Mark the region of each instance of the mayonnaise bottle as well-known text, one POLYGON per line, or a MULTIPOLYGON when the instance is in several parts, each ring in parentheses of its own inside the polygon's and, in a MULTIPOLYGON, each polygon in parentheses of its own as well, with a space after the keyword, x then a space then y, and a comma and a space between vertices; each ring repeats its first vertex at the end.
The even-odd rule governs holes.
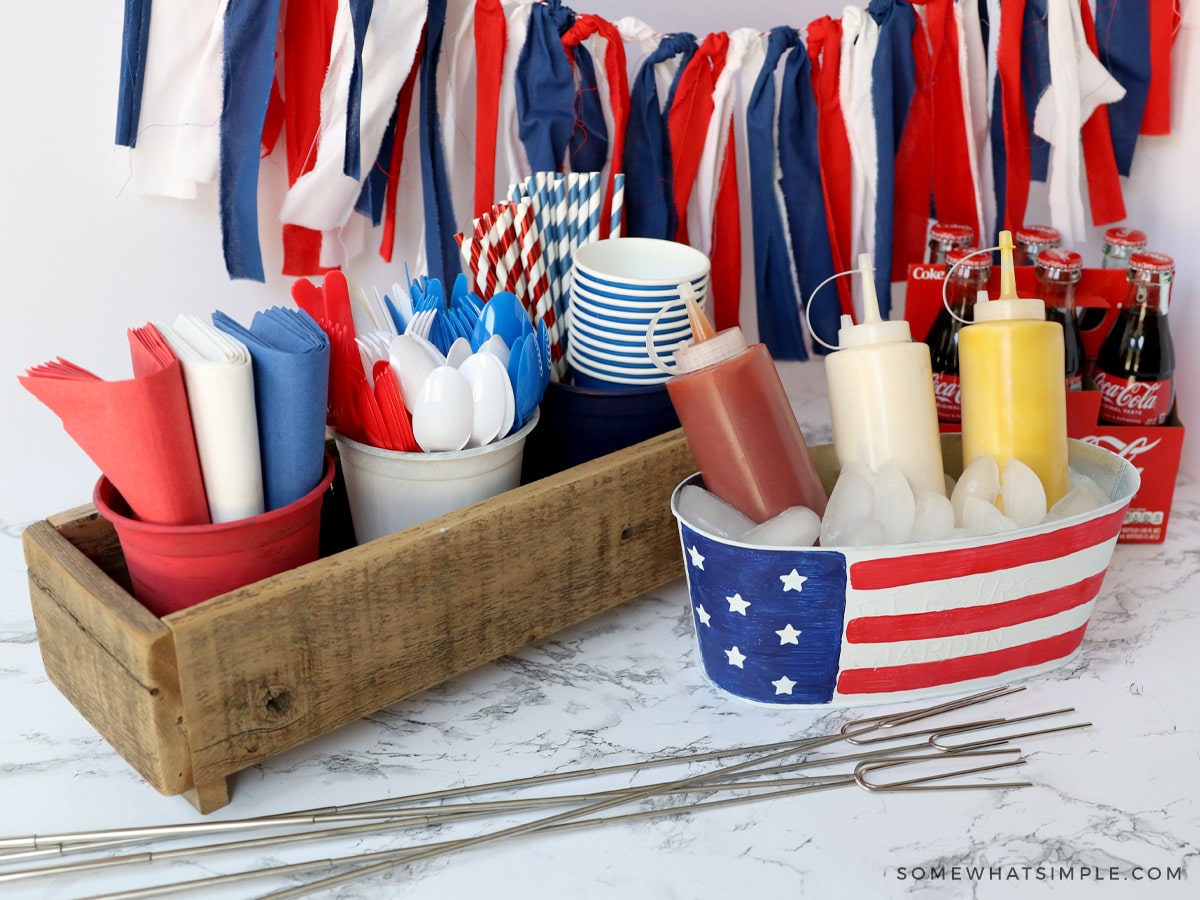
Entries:
POLYGON ((890 460, 904 472, 917 496, 930 491, 945 496, 945 481, 936 403, 929 348, 925 343, 912 341, 908 322, 881 319, 874 283, 874 268, 870 254, 859 255, 864 307, 863 323, 855 325, 849 315, 842 316, 837 349, 825 358, 830 410, 835 451, 842 469, 858 463, 874 471, 890 460))
POLYGON ((989 301, 983 291, 974 306, 974 322, 963 327, 958 335, 962 406, 962 443, 964 468, 981 456, 993 457, 1002 473, 1009 459, 1019 459, 1037 474, 1045 488, 1047 505, 1051 506, 1068 491, 1068 454, 1064 368, 1064 340, 1061 325, 1046 320, 1043 300, 1018 298, 1013 267, 1013 244, 1011 232, 1003 231, 998 238, 1001 255, 1000 297, 989 301))

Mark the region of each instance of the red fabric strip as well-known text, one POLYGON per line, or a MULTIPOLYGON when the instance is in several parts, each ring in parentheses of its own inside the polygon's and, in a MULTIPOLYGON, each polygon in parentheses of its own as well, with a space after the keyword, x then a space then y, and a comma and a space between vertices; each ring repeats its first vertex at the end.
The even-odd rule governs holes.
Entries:
POLYGON ((741 281, 741 234, 739 192, 737 178, 737 158, 733 123, 731 115, 725 153, 722 162, 714 216, 711 258, 711 292, 713 299, 714 326, 719 330, 738 325, 741 281))
POLYGON ((979 236, 986 232, 985 224, 979 221, 975 200, 976 192, 974 173, 971 168, 959 65, 960 50, 952 0, 930 0, 925 6, 930 39, 933 47, 934 71, 932 106, 933 113, 932 130, 936 137, 933 141, 933 190, 935 206, 939 220, 971 225, 979 236))
MULTIPOLYGON (((1106 105, 1099 105, 1081 128, 1081 137, 1092 221, 1095 226, 1121 221, 1125 218, 1126 212, 1121 184, 1112 143, 1111 129, 1106 105)), ((1082 23, 1089 48, 1094 55, 1098 50, 1094 19, 1089 4, 1085 2, 1080 4, 1082 23)))
POLYGON ((1085 604, 1096 597, 1106 574, 1102 571, 1070 585, 1004 602, 922 613, 855 618, 847 624, 846 638, 849 643, 887 643, 898 641, 929 639, 984 632, 1047 617, 1085 604))
POLYGON ((917 15, 912 42, 915 78, 915 88, 895 162, 893 230, 893 281, 904 281, 907 276, 907 266, 910 261, 923 261, 925 257, 925 240, 930 208, 933 174, 933 100, 934 64, 923 16, 917 15))
POLYGON ((397 108, 395 134, 388 170, 382 238, 379 252, 382 259, 388 263, 392 260, 395 238, 396 206, 398 189, 410 114, 415 85, 417 81, 422 57, 425 49, 425 31, 423 26, 422 35, 414 59, 413 65, 399 94, 397 108))
POLYGON ((1023 225, 1028 200, 1031 172, 1028 121, 1023 99, 1021 80, 1021 47, 1025 0, 1010 0, 1002 5, 997 61, 1002 98, 1002 122, 1005 148, 1006 170, 1006 185, 1004 215, 1004 229, 1012 230, 1023 225))
POLYGON ((496 145, 498 125, 498 108, 507 38, 507 23, 500 0, 476 0, 474 12, 474 36, 476 56, 476 112, 474 213, 476 217, 494 201, 496 145))
MULTIPOLYGON (((818 104, 818 137, 821 180, 825 199, 827 224, 834 270, 840 272, 853 268, 848 259, 851 242, 851 152, 844 118, 840 105, 839 87, 840 45, 842 33, 841 21, 826 16, 809 23, 807 49, 812 69, 813 90, 818 104)), ((853 303, 849 279, 836 280, 842 314, 853 315, 853 303)))
POLYGON ((698 172, 706 131, 714 109, 712 96, 716 78, 724 64, 728 43, 728 35, 721 32, 709 34, 703 41, 682 74, 668 118, 668 128, 672 158, 675 202, 679 221, 675 239, 682 243, 688 243, 687 208, 698 172))
MULTIPOLYGON (((288 184, 292 184, 315 165, 320 123, 320 96, 329 62, 332 36, 337 9, 337 0, 316 0, 310 3, 292 4, 284 21, 283 123, 287 161, 288 184)), ((283 253, 283 274, 293 276, 316 274, 323 271, 320 265, 321 233, 299 226, 285 226, 282 231, 283 253)))
POLYGON ((1057 533, 1049 540, 1046 535, 1034 535, 989 546, 913 554, 908 556, 855 562, 850 567, 851 586, 859 590, 873 590, 905 586, 929 579, 931 573, 935 573, 938 581, 992 572, 1018 565, 1026 565, 1058 558, 1098 544, 1115 536, 1123 523, 1125 510, 1123 508, 1105 516, 1078 524, 1057 533))
POLYGON ((1086 630, 1086 624, 1069 632, 1014 647, 951 659, 882 668, 846 670, 838 676, 837 691, 843 694, 883 693, 913 690, 998 675, 1014 670, 1045 663, 1068 656, 1078 648, 1086 630))
POLYGON ((610 149, 609 170, 604 204, 600 218, 600 235, 602 239, 609 238, 611 223, 608 213, 611 209, 614 190, 615 173, 624 171, 623 155, 629 112, 630 99, 624 43, 616 27, 599 16, 591 14, 579 14, 563 37, 564 46, 568 48, 576 46, 595 33, 599 33, 607 42, 604 65, 609 88, 610 108, 613 120, 613 133, 610 137, 610 149))
POLYGON ((1172 74, 1171 50, 1181 22, 1181 14, 1178 3, 1167 3, 1163 0, 1149 4, 1151 78, 1139 134, 1163 136, 1171 134, 1170 119, 1171 106, 1170 93, 1172 74))

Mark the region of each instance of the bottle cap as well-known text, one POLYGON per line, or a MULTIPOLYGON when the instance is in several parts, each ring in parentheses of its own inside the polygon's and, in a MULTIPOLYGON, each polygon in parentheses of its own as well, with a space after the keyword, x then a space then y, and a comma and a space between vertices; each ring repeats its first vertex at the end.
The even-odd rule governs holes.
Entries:
POLYGON ((932 225, 929 233, 930 239, 958 246, 966 245, 972 243, 974 239, 974 233, 972 228, 966 225, 943 223, 938 222, 932 225))
POLYGON ((1167 254, 1150 251, 1141 251, 1133 254, 1129 259, 1129 267, 1143 273, 1152 274, 1174 274, 1175 265, 1173 258, 1167 254))
POLYGON ((973 270, 992 269, 992 260, 989 252, 980 252, 979 248, 967 246, 954 248, 947 253, 946 261, 948 266, 955 266, 959 269, 969 269, 973 270))
POLYGON ((1083 259, 1081 254, 1072 250, 1057 248, 1040 250, 1037 256, 1036 265, 1044 268, 1074 273, 1081 273, 1083 268, 1083 259))
POLYGON ((674 352, 675 373, 682 374, 695 371, 724 361, 738 355, 746 350, 748 345, 740 328, 736 326, 719 332, 715 330, 696 300, 696 294, 690 283, 679 284, 680 295, 684 300, 692 333, 692 342, 679 344, 674 352))
POLYGON ((1013 258, 1013 240, 1012 233, 1006 230, 999 233, 999 246, 1001 258, 1001 273, 1000 296, 994 300, 988 300, 986 292, 980 291, 974 307, 974 322, 1021 319, 1045 320, 1045 307, 1042 300, 1033 298, 1019 298, 1016 292, 1015 276, 1013 258))
POLYGON ((908 322, 884 320, 880 315, 874 281, 874 268, 871 254, 864 253, 859 255, 859 270, 862 276, 864 316, 861 324, 855 325, 849 315, 842 316, 838 336, 839 349, 879 343, 912 341, 908 322))
POLYGON ((1120 227, 1115 227, 1107 229, 1102 240, 1109 245, 1116 247, 1141 249, 1145 247, 1148 242, 1147 234, 1139 229, 1120 227))
POLYGON ((1051 244, 1058 244, 1061 240, 1061 235, 1059 231, 1051 226, 1039 225, 1024 225, 1014 229, 1013 236, 1015 242, 1023 245, 1034 244, 1040 245, 1051 244))

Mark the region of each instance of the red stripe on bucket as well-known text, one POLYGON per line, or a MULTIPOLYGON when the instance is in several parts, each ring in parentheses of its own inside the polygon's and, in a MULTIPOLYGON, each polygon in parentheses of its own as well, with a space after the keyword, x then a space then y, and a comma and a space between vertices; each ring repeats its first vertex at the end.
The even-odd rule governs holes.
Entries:
POLYGON ((1042 534, 1009 540, 993 545, 853 562, 850 567, 850 582, 856 590, 869 590, 900 587, 925 581, 942 580, 987 573, 1062 557, 1101 543, 1116 536, 1124 520, 1125 511, 1124 507, 1112 513, 1048 535, 1042 534))
POLYGON ((837 691, 842 694, 886 693, 921 689, 992 676, 1060 659, 1075 651, 1080 645, 1087 627, 1086 623, 1074 630, 1048 638, 1004 649, 952 659, 872 669, 856 669, 844 671, 838 676, 837 691))
POLYGON ((981 632, 1024 623, 1070 610, 1094 599, 1098 593, 1105 574, 1104 570, 1094 575, 1069 585, 1005 602, 920 613, 854 618, 847 624, 846 639, 851 644, 885 643, 946 637, 981 632))

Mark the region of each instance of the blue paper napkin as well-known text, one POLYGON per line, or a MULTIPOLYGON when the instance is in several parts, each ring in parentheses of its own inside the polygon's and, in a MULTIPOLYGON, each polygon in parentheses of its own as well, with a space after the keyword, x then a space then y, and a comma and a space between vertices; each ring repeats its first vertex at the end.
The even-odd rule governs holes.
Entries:
POLYGON ((213 325, 247 345, 252 359, 265 499, 267 511, 296 501, 314 488, 323 475, 330 350, 328 336, 305 311, 281 307, 256 312, 248 329, 220 311, 213 312, 213 325))

